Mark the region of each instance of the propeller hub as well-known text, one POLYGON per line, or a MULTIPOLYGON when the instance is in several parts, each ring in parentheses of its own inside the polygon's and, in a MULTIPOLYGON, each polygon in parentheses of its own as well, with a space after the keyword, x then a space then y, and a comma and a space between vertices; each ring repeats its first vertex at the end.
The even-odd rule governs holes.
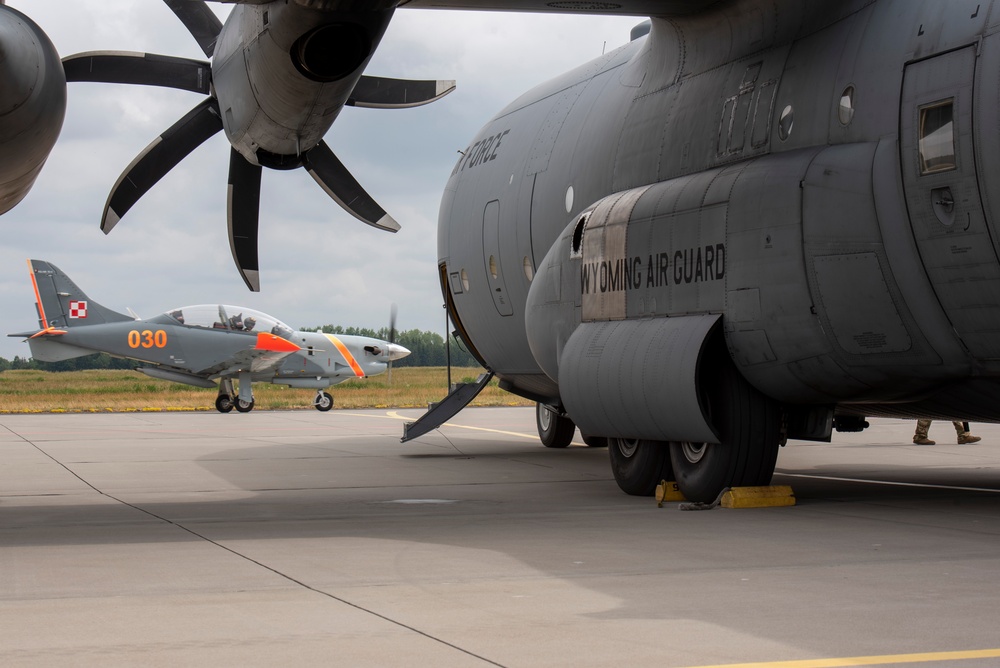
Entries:
POLYGON ((398 344, 392 343, 386 343, 386 355, 390 361, 401 359, 411 354, 410 350, 398 344))

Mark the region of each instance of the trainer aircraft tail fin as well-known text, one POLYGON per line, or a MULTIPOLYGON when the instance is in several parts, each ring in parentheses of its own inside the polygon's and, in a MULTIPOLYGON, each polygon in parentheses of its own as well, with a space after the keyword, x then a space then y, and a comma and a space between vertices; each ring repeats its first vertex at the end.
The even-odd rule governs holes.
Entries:
POLYGON ((39 260, 28 260, 32 284, 35 294, 40 330, 56 330, 89 325, 132 320, 130 316, 108 309, 91 299, 64 273, 53 264, 39 260))

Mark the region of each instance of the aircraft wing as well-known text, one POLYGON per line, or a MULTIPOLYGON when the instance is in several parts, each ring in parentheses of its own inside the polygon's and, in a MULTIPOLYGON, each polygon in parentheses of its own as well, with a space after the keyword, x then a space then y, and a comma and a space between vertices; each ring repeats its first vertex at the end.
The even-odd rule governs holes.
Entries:
POLYGON ((722 0, 620 0, 612 3, 590 2, 549 2, 545 0, 402 0, 397 7, 410 8, 441 9, 466 9, 473 10, 563 13, 648 16, 672 16, 693 14, 717 4, 722 0))
MULTIPOLYGON (((408 8, 498 11, 563 13, 635 16, 673 16, 693 14, 725 0, 619 0, 615 2, 554 2, 543 0, 401 0, 396 6, 408 8)), ((266 4, 272 0, 213 0, 217 2, 241 4, 266 4)), ((169 0, 168 4, 185 5, 191 0, 169 0)), ((314 3, 322 8, 323 2, 314 3)))
POLYGON ((233 356, 210 368, 202 370, 199 374, 206 374, 215 378, 234 375, 242 371, 248 371, 252 373, 262 372, 275 368, 287 357, 301 349, 293 343, 277 336, 261 332, 257 336, 256 346, 237 351, 233 356))

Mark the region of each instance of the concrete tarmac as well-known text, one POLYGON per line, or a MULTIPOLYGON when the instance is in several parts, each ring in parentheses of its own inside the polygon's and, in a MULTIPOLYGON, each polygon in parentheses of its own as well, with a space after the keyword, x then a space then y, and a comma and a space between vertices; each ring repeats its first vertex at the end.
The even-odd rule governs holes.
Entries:
POLYGON ((467 409, 441 429, 407 445, 399 443, 403 419, 415 419, 422 411, 387 410, 0 416, 0 663, 4 666, 220 666, 701 666, 735 664, 788 668, 860 665, 997 666, 1000 657, 1000 426, 973 425, 982 442, 959 447, 948 422, 935 422, 930 433, 939 446, 912 445, 913 422, 877 419, 865 433, 835 434, 833 444, 792 442, 780 452, 775 483, 793 485, 797 507, 689 512, 620 493, 611 475, 606 450, 578 445, 562 450, 545 449, 537 441, 532 408, 467 409))

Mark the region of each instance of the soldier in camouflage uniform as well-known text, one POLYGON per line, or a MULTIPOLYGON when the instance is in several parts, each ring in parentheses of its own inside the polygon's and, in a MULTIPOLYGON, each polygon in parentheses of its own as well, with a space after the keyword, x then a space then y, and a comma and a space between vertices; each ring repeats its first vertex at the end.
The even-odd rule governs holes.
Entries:
MULTIPOLYGON (((923 419, 917 421, 916 431, 913 437, 913 443, 921 445, 934 445, 936 442, 928 438, 928 432, 932 422, 930 419, 923 419)), ((965 423, 958 421, 951 422, 957 431, 957 444, 969 444, 981 441, 980 437, 972 435, 965 427, 965 423)))

